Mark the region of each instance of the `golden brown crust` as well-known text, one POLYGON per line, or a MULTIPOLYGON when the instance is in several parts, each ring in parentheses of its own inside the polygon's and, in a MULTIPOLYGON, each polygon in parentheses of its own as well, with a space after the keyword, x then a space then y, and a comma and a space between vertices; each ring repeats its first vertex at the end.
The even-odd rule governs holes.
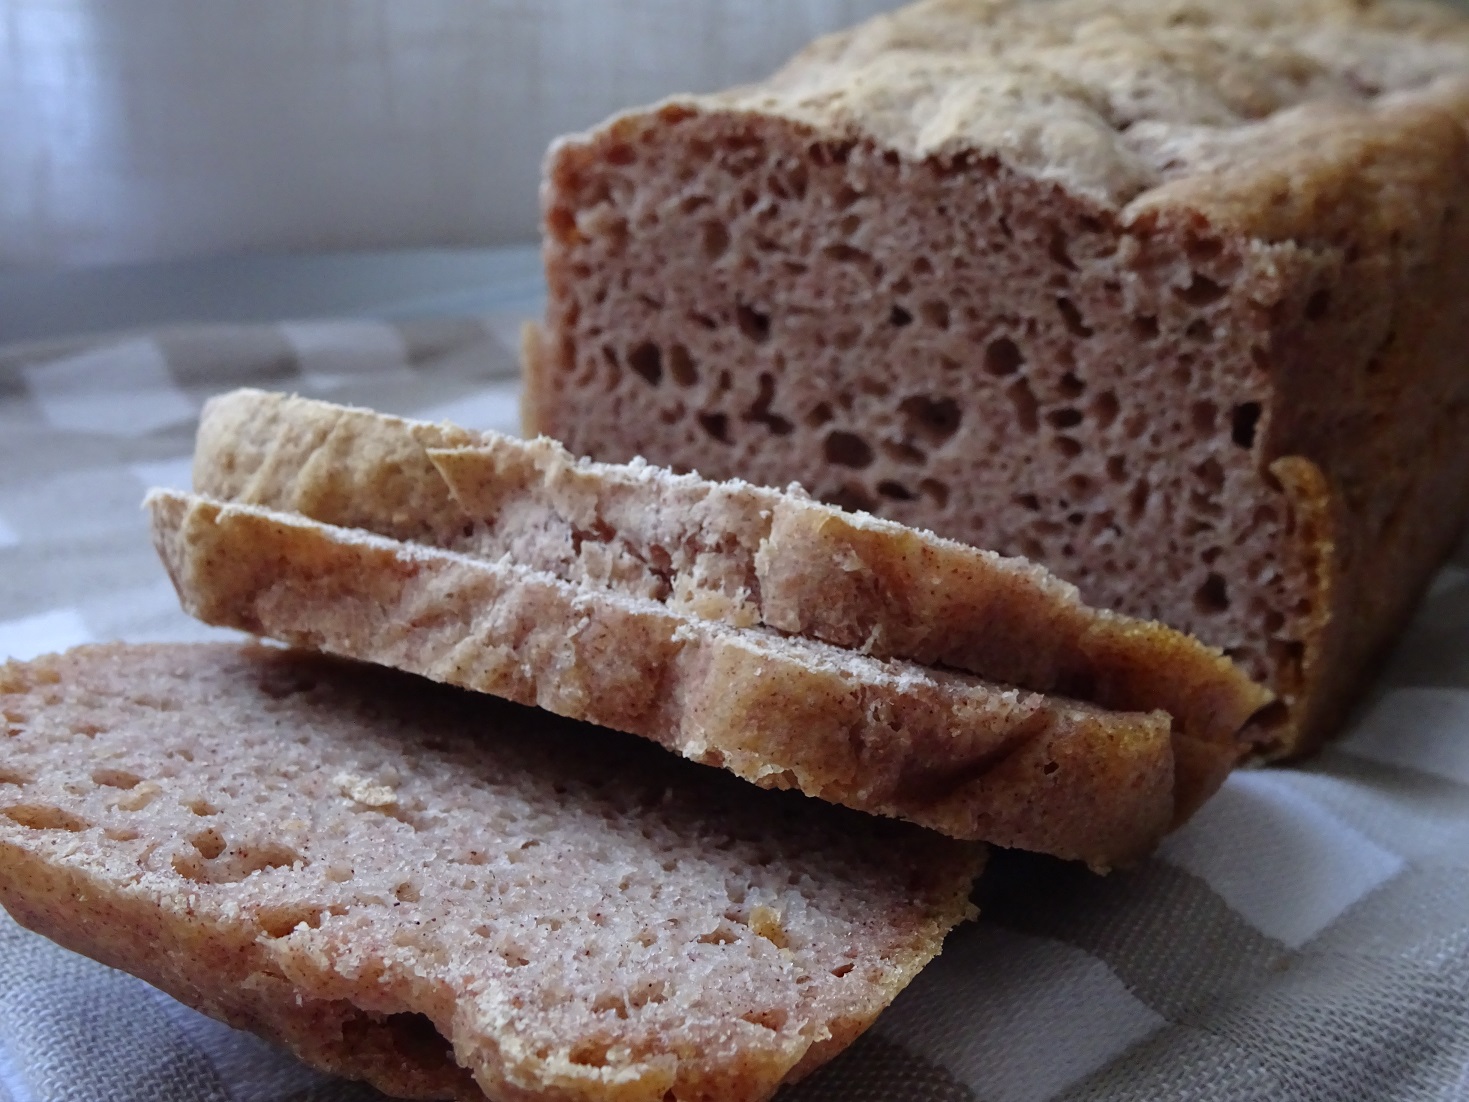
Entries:
POLYGON ((763 625, 874 655, 957 669, 1025 689, 1067 696, 1121 712, 1165 711, 1176 719, 1176 738, 1215 748, 1185 757, 1178 822, 1221 782, 1237 752, 1241 727, 1271 698, 1221 655, 1174 630, 1087 607, 1073 588, 1034 566, 877 519, 847 514, 796 491, 773 491, 736 481, 719 484, 654 468, 577 462, 555 442, 477 434, 294 397, 241 390, 212 400, 200 421, 195 486, 206 495, 298 513, 325 523, 400 537, 494 562, 504 557, 573 581, 663 601, 675 613, 742 626, 763 625))
POLYGON ((938 950, 948 929, 973 913, 967 897, 981 854, 912 829, 746 788, 724 777, 553 718, 382 671, 264 647, 91 647, 0 670, 0 701, 8 728, 5 780, 0 781, 0 901, 19 921, 71 948, 136 974, 203 1012, 286 1045, 316 1068, 361 1079, 403 1098, 661 1102, 664 1098, 758 1100, 851 1041, 938 950))

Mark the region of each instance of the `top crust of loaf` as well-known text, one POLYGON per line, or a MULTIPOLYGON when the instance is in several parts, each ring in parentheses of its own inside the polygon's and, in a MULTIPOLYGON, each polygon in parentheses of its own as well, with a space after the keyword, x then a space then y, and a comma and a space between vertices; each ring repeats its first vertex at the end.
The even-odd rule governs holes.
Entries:
POLYGON ((982 853, 910 828, 751 787, 629 739, 389 671, 264 647, 105 645, 0 668, 0 901, 22 922, 70 947, 138 975, 213 1016, 280 1041, 317 1066, 414 1098, 643 1102, 759 1100, 848 1044, 938 950, 945 932, 973 911, 966 899, 982 853))
POLYGON ((1269 241, 1315 237, 1327 242, 1348 226, 1361 242, 1412 230, 1424 216, 1415 205, 1394 196, 1443 192, 1464 153, 1461 119, 1469 112, 1469 20, 1441 5, 1413 0, 1048 0, 927 0, 813 43, 770 80, 728 92, 671 99, 654 109, 674 118, 701 111, 785 118, 824 140, 864 140, 913 160, 991 156, 1136 222, 1172 209, 1201 213, 1214 224, 1269 241))

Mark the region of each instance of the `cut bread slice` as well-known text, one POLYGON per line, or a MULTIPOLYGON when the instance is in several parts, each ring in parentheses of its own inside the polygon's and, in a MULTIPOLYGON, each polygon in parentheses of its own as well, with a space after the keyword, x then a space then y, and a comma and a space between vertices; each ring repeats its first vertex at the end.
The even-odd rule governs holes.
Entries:
POLYGON ((1213 792, 1239 755, 1247 722, 1271 697, 1217 651, 1158 623, 1135 620, 1084 605, 1074 587, 1024 560, 1006 558, 897 524, 815 502, 796 486, 784 492, 732 481, 718 483, 637 462, 623 466, 579 461, 549 438, 530 441, 415 421, 294 397, 244 390, 213 399, 203 412, 194 467, 195 489, 208 496, 303 514, 312 519, 497 561, 505 556, 570 581, 657 600, 682 616, 769 627, 877 655, 955 668, 1038 692, 1061 694, 1117 711, 1165 711, 1175 719, 1177 821, 1213 792))
POLYGON ((407 1098, 647 1102, 762 1099, 846 1046, 940 948, 947 930, 973 912, 967 894, 982 858, 980 849, 787 794, 761 792, 630 739, 389 671, 265 647, 108 645, 0 668, 6 754, 0 773, 0 901, 23 924, 97 960, 131 972, 206 1013, 284 1044, 309 1063, 407 1098))
POLYGON ((205 621, 332 653, 375 662, 650 738, 692 759, 719 766, 766 787, 789 787, 866 812, 899 817, 959 837, 1051 853, 1105 867, 1135 858, 1152 847, 1173 821, 1175 768, 1169 718, 1164 712, 1126 713, 989 683, 969 675, 854 652, 813 640, 680 615, 661 602, 570 582, 508 561, 493 562, 264 509, 156 490, 149 497, 156 544, 187 611, 205 621))

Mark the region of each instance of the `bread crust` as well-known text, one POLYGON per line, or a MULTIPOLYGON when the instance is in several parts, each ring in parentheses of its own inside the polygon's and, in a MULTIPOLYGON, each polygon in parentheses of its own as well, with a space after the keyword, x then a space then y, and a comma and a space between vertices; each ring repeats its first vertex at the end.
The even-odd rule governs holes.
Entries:
POLYGON ((127 970, 210 1015, 283 1044, 316 1068, 367 1081, 396 1097, 425 1099, 760 1100, 846 1046, 939 949, 947 930, 974 913, 967 899, 982 853, 902 826, 764 793, 551 717, 375 669, 264 647, 104 645, 0 668, 0 703, 9 735, 0 799, 0 901, 21 923, 101 962, 127 970))

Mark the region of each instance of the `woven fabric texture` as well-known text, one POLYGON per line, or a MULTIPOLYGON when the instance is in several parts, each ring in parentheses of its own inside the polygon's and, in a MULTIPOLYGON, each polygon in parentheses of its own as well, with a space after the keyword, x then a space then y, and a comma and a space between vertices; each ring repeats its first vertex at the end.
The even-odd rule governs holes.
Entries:
MULTIPOLYGON (((952 935, 945 950, 861 1041, 827 1068, 781 1096, 788 1102, 1036 1102, 1120 1099, 1469 1099, 1469 552, 1445 567, 1344 737, 1305 767, 1241 772, 1143 867, 1101 878, 1060 862, 1000 853, 977 893, 984 917, 952 935)), ((205 396, 240 384, 280 389, 478 428, 516 430, 516 382, 506 319, 405 322, 319 322, 247 327, 188 327, 111 339, 0 348, 0 657, 28 657, 91 640, 191 639, 227 635, 186 619, 149 545, 139 502, 147 486, 187 487, 194 421, 205 396)), ((258 1040, 208 1020, 133 979, 61 950, 0 916, 0 1102, 332 1102, 378 1098, 372 1090, 324 1078, 258 1040)))

